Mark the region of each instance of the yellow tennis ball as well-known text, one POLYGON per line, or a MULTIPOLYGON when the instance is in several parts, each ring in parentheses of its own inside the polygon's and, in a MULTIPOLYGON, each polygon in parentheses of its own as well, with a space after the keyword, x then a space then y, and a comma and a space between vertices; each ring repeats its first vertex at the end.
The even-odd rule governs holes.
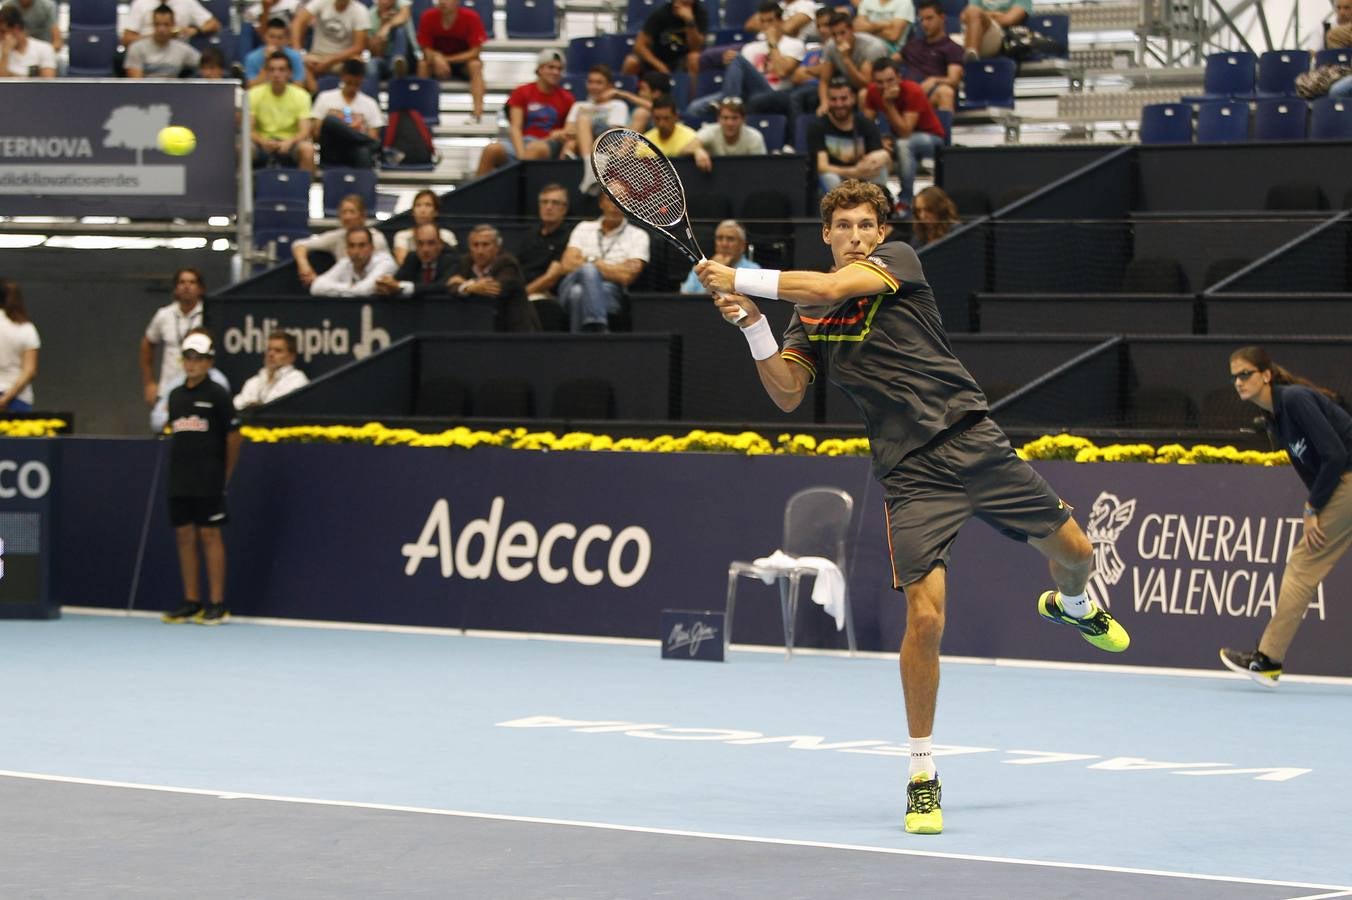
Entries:
POLYGON ((184 156, 193 152, 196 145, 196 138, 194 132, 188 128, 181 126, 169 126, 160 130, 157 137, 158 148, 166 154, 173 156, 184 156))

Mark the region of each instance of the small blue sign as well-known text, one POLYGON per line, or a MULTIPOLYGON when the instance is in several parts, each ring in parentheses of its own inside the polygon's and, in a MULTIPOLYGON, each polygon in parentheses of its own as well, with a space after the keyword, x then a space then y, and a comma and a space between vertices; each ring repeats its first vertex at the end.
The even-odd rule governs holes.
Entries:
POLYGON ((726 640, 724 612, 667 609, 662 611, 661 620, 662 659, 692 659, 710 661, 724 661, 726 640))

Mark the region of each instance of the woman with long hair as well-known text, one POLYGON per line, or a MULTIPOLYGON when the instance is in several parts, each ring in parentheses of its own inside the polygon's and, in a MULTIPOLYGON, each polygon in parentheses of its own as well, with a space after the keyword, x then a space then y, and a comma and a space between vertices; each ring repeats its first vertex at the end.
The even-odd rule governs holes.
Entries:
MULTIPOLYGON (((395 233, 393 237, 393 254, 397 263, 401 265, 414 246, 413 234, 417 226, 428 223, 436 224, 440 210, 439 196, 433 191, 426 188, 415 193, 411 209, 413 220, 413 226, 395 233)), ((457 240, 453 232, 445 228, 439 228, 442 243, 448 248, 457 247, 457 240)))
POLYGON ((1248 346, 1234 350, 1229 359, 1230 374, 1239 397, 1263 410, 1271 436, 1287 450, 1293 467, 1309 491, 1303 510, 1304 536, 1290 552, 1283 574, 1275 610, 1254 651, 1225 648, 1220 651, 1221 662, 1231 670, 1245 674, 1264 686, 1276 687, 1286 654, 1320 583, 1352 543, 1352 431, 1352 416, 1338 404, 1335 393, 1276 365, 1262 347, 1248 346))
POLYGON ((955 203, 943 189, 937 186, 931 186, 919 192, 914 199, 912 207, 913 235, 912 246, 917 250, 943 237, 959 224, 959 214, 955 203))
POLYGON ((19 285, 12 280, 0 279, 0 354, 0 412, 28 412, 32 410, 33 398, 32 384, 38 369, 39 334, 28 316, 19 285))

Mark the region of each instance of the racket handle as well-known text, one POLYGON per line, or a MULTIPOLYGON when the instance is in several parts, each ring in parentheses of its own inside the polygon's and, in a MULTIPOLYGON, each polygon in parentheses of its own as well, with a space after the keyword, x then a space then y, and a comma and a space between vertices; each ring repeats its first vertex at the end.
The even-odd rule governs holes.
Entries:
MULTIPOLYGON (((744 310, 739 310, 739 314, 734 319, 728 320, 730 324, 737 324, 747 317, 748 313, 744 310)), ((712 292, 721 299, 724 298, 722 294, 718 292, 712 292)), ((707 261, 707 258, 701 258, 699 262, 707 261)))

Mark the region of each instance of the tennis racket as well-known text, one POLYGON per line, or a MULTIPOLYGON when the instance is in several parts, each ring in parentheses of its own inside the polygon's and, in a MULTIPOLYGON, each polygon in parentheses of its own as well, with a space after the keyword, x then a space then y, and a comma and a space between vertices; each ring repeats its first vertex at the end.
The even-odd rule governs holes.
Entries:
MULTIPOLYGON (((641 134, 626 128, 611 128, 595 138, 591 152, 591 161, 597 182, 614 203, 627 215, 666 238, 686 255, 693 264, 706 259, 691 229, 683 183, 668 157, 655 145, 641 134)), ((739 321, 748 314, 744 311, 733 322, 739 321)))

